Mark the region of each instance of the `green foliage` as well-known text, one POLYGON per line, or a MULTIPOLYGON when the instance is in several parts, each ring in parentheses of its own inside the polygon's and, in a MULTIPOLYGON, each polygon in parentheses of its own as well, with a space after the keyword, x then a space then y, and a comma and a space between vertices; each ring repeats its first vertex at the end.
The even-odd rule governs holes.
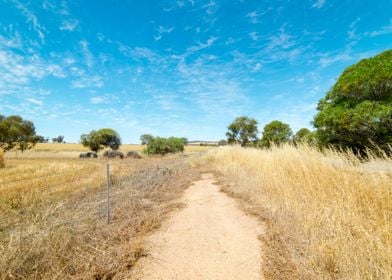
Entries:
POLYGON ((52 138, 52 142, 55 143, 64 143, 64 136, 60 135, 58 137, 52 138))
POLYGON ((152 155, 157 154, 164 155, 170 153, 172 153, 183 152, 185 143, 184 138, 179 138, 173 137, 167 138, 157 137, 153 137, 149 142, 147 145, 146 149, 143 151, 147 154, 152 155))
POLYGON ((298 130, 296 134, 294 135, 293 139, 295 143, 306 142, 307 142, 307 138, 311 135, 311 131, 310 130, 306 128, 301 128, 303 129, 298 130))
POLYGON ((114 130, 109 128, 105 128, 97 131, 97 132, 100 136, 101 140, 101 144, 106 147, 109 147, 113 150, 118 150, 121 144, 121 140, 119 134, 114 130))
POLYGON ((317 137, 317 133, 314 131, 310 131, 310 130, 306 128, 302 128, 294 135, 293 139, 294 143, 306 143, 314 145, 316 145, 318 144, 317 137))
POLYGON ((317 129, 317 134, 320 142, 324 145, 330 144, 342 147, 347 147, 362 150, 367 147, 375 145, 385 150, 389 150, 388 145, 392 145, 392 50, 388 50, 372 58, 362 60, 346 69, 332 88, 323 99, 319 101, 318 108, 319 112, 314 119, 314 125, 317 129))
POLYGON ((0 148, 6 151, 10 150, 14 148, 21 150, 22 152, 33 147, 39 140, 39 138, 36 134, 34 124, 30 121, 24 120, 19 116, 15 116, 17 115, 7 117, 0 115, 0 148))
POLYGON ((228 127, 228 131, 226 134, 229 144, 239 144, 244 147, 245 146, 249 146, 257 141, 257 132, 258 134, 257 122, 255 119, 244 116, 242 116, 235 119, 228 127))
POLYGON ((148 134, 144 134, 140 136, 141 145, 147 145, 154 137, 152 135, 148 134))
POLYGON ((43 136, 37 135, 37 143, 48 143, 49 139, 49 138, 46 137, 46 138, 43 136))
POLYGON ((286 124, 280 121, 275 120, 271 122, 264 127, 262 139, 260 141, 260 146, 263 147, 269 147, 273 144, 279 145, 280 144, 289 142, 291 139, 293 134, 291 129, 288 124, 286 124))
POLYGON ((83 145, 84 146, 89 147, 92 151, 97 152, 105 147, 109 147, 113 150, 118 150, 121 144, 121 140, 119 134, 114 130, 109 128, 105 128, 97 131, 93 130, 89 134, 85 134, 81 135, 81 139, 80 141, 83 145))

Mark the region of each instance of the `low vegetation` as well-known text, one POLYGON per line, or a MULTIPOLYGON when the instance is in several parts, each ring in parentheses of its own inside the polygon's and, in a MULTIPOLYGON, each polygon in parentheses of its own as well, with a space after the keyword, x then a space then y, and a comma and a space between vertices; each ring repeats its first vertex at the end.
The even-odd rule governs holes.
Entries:
POLYGON ((185 138, 179 138, 173 137, 167 138, 157 137, 153 137, 148 141, 147 146, 144 152, 149 155, 157 155, 155 154, 164 155, 174 153, 182 152, 184 151, 184 147, 186 143, 184 139, 185 138))
POLYGON ((266 226, 266 232, 262 239, 265 258, 263 265, 265 277, 269 279, 390 279, 392 247, 390 228, 392 206, 390 202, 390 196, 392 189, 392 159, 386 156, 382 159, 378 159, 369 154, 370 161, 363 163, 352 152, 342 152, 328 149, 323 152, 306 145, 293 146, 285 145, 262 150, 236 147, 222 147, 208 152, 207 160, 210 167, 217 172, 225 185, 224 190, 242 201, 243 206, 250 212, 259 216, 266 226))
POLYGON ((137 259, 145 255, 143 241, 149 232, 159 227, 166 213, 179 206, 174 201, 193 179, 197 178, 197 170, 191 167, 184 157, 170 156, 135 160, 111 161, 111 176, 112 190, 111 195, 112 221, 110 225, 105 225, 105 160, 54 159, 9 159, 6 168, 0 170, 0 279, 97 279, 126 278, 137 259))

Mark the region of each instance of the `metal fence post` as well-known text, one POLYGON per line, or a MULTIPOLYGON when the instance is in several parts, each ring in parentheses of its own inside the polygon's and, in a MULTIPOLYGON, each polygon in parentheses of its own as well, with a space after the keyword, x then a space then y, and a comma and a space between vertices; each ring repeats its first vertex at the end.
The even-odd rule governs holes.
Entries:
POLYGON ((110 224, 110 178, 109 167, 109 163, 107 163, 107 180, 106 184, 107 196, 107 224, 110 224))

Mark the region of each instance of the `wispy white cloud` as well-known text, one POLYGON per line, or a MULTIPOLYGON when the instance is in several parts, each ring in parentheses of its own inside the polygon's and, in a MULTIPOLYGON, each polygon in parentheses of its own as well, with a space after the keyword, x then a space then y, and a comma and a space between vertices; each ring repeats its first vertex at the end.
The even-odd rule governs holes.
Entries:
POLYGON ((59 29, 62 30, 69 31, 71 32, 75 30, 79 27, 79 21, 75 19, 71 19, 69 20, 64 20, 60 26, 59 29))
POLYGON ((249 36, 253 41, 258 41, 260 38, 258 34, 256 33, 258 32, 251 32, 250 31, 249 36))
POLYGON ((256 11, 251 11, 253 12, 250 12, 246 15, 247 19, 248 17, 250 22, 255 24, 259 22, 259 20, 260 14, 256 11))
POLYGON ((321 8, 325 5, 326 1, 327 0, 316 0, 316 2, 311 6, 314 8, 320 9, 321 8))
POLYGON ((189 53, 193 53, 201 50, 207 48, 211 47, 218 38, 213 36, 211 36, 207 41, 206 43, 200 43, 200 41, 197 45, 193 46, 187 48, 187 52, 189 53))
POLYGON ((27 101, 35 105, 42 107, 44 104, 45 103, 41 100, 34 98, 26 98, 26 102, 27 101))
POLYGON ((104 97, 100 96, 96 96, 91 98, 90 99, 90 103, 95 104, 103 104, 107 103, 107 101, 104 97))
POLYGON ((218 7, 216 2, 214 0, 210 0, 207 4, 203 5, 203 7, 201 8, 205 9, 206 13, 210 15, 215 13, 217 11, 217 7, 218 7))
POLYGON ((389 24, 382 27, 378 30, 376 30, 369 32, 367 32, 364 34, 370 37, 374 37, 384 35, 391 34, 392 32, 392 20, 391 18, 389 24))
POLYGON ((347 51, 345 51, 340 53, 334 54, 325 54, 319 59, 319 63, 321 67, 327 67, 334 63, 339 62, 345 61, 349 61, 353 59, 353 56, 347 51))
POLYGON ((85 40, 81 40, 79 43, 81 47, 82 52, 84 56, 86 65, 91 69, 94 63, 94 57, 89 48, 89 43, 85 40))
POLYGON ((160 26, 155 30, 159 33, 158 34, 154 36, 155 41, 159 41, 161 38, 162 40, 162 38, 164 34, 168 34, 172 32, 174 29, 174 27, 168 27, 160 26))
POLYGON ((71 88, 100 88, 104 86, 104 83, 103 78, 97 75, 93 75, 95 76, 85 76, 77 80, 71 82, 71 88))
POLYGON ((247 17, 250 23, 256 24, 260 22, 260 17, 261 17, 266 14, 273 9, 271 8, 269 8, 264 11, 252 11, 248 13, 247 13, 246 17, 247 17))
POLYGON ((27 22, 31 24, 32 28, 35 30, 39 37, 41 41, 41 43, 44 43, 45 39, 45 34, 44 36, 45 29, 39 22, 37 17, 34 12, 29 9, 25 4, 20 2, 16 0, 12 1, 14 2, 18 10, 19 9, 25 17, 27 22))
POLYGON ((269 41, 270 41, 268 45, 267 44, 267 49, 271 50, 277 48, 287 49, 295 45, 297 43, 292 39, 294 39, 293 36, 292 36, 286 32, 285 31, 283 27, 281 28, 280 28, 278 33, 274 35, 270 36, 269 41))

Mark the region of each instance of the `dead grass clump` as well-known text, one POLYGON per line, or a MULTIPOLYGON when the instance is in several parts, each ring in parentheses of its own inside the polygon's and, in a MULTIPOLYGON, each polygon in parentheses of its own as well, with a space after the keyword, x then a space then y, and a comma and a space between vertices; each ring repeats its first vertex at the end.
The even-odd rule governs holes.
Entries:
POLYGON ((248 210, 260 216, 266 224, 266 235, 262 237, 265 257, 264 271, 266 279, 390 279, 392 275, 391 265, 392 241, 390 230, 392 207, 391 201, 392 181, 392 174, 388 168, 392 163, 391 158, 376 159, 370 157, 370 163, 363 163, 351 153, 329 150, 322 153, 309 146, 294 147, 289 145, 268 150, 244 149, 237 147, 228 147, 211 150, 207 156, 207 160, 214 170, 222 175, 221 179, 227 183, 224 190, 241 199, 248 210), (378 170, 374 166, 380 166, 381 161, 383 168, 378 170))
POLYGON ((0 152, 0 168, 4 168, 5 166, 4 157, 4 153, 1 149, 0 152))

